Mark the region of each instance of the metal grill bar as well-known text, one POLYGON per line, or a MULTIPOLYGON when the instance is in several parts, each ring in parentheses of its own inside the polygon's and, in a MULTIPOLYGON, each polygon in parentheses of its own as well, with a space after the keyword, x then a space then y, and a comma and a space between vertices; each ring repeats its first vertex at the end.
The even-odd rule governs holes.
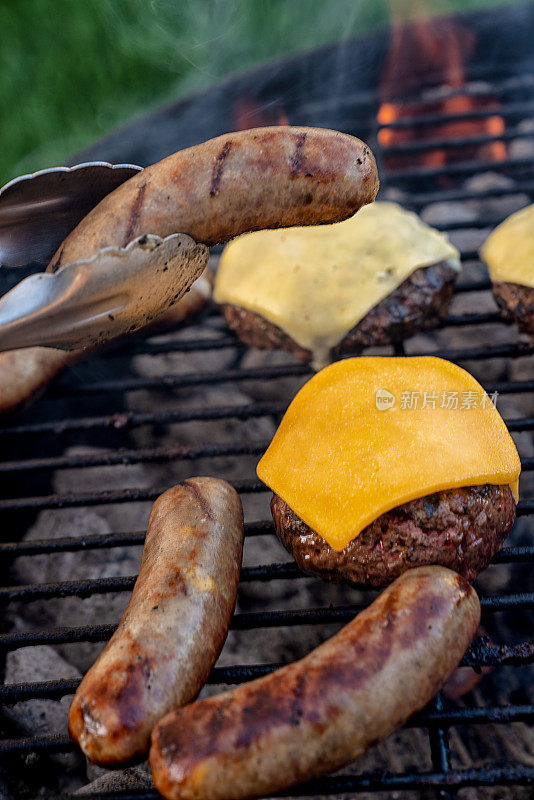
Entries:
MULTIPOLYGON (((15 557, 60 552, 93 549, 142 544, 146 535, 145 531, 119 533, 99 534, 79 537, 64 537, 59 539, 26 541, 20 542, 0 543, 0 552, 5 556, 15 557)), ((259 521, 245 524, 245 533, 247 537, 263 535, 274 532, 272 522, 268 521, 259 521)), ((524 548, 516 548, 520 551, 524 548)))
MULTIPOLYGON (((129 545, 143 544, 146 535, 144 531, 104 534, 96 534, 87 536, 17 542, 0 542, 0 555, 13 558, 24 556, 107 548, 129 545)), ((534 547, 523 546, 519 547, 506 547, 494 556, 492 563, 497 564, 526 562, 534 558, 534 547)), ((250 523, 245 523, 245 533, 247 537, 274 533, 272 521, 258 521, 250 523)))
MULTIPOLYGON (((122 577, 100 578, 83 580, 65 581, 47 584, 35 584, 7 586, 0 587, 0 605, 16 600, 20 602, 32 602, 38 599, 62 598, 70 596, 85 598, 95 594, 102 594, 113 592, 131 591, 138 575, 122 577)), ((264 564, 242 568, 240 580, 244 582, 258 581, 263 582, 269 582, 273 580, 292 580, 300 578, 310 578, 311 576, 300 570, 294 561, 288 562, 264 564)), ((522 561, 534 560, 534 548, 520 548, 522 552, 528 551, 522 561)), ((510 563, 505 558, 493 563, 510 563)), ((514 595, 515 598, 526 598, 530 595, 514 595)), ((515 564, 519 561, 517 550, 515 551, 515 564)), ((366 589, 367 585, 363 584, 357 588, 366 589)), ((486 598, 487 605, 494 598, 486 598)))
MULTIPOLYGON (((252 417, 277 416, 286 411, 287 403, 259 403, 235 406, 215 406, 205 409, 187 409, 165 412, 139 413, 131 412, 91 417, 67 418, 39 423, 30 423, 13 426, 12 428, 0 428, 0 436, 11 436, 36 435, 50 433, 59 434, 73 431, 103 429, 128 430, 145 425, 161 425, 194 421, 210 421, 216 419, 227 419, 231 418, 245 420, 252 417)), ((500 394, 528 393, 534 391, 534 381, 512 381, 487 384, 486 391, 490 394, 496 391, 500 394)), ((514 423, 510 419, 509 426, 514 423)))
MULTIPOLYGON (((480 258, 480 254, 478 249, 474 249, 468 250, 465 249, 460 251, 461 253, 461 260, 465 263, 471 263, 482 264, 480 258)), ((491 288, 491 284, 489 280, 486 280, 486 288, 491 288)))
MULTIPOLYGON (((239 343, 237 338, 231 331, 223 336, 200 337, 196 339, 191 339, 185 340, 177 339, 163 342, 145 341, 141 341, 133 342, 128 348, 128 352, 130 356, 137 355, 155 355, 167 353, 171 350, 178 352, 209 351, 222 349, 235 348, 239 343)), ((124 352, 119 348, 113 348, 106 349, 99 353, 99 357, 107 360, 111 358, 124 358, 124 352)), ((214 326, 210 326, 210 330, 214 330, 214 326)))
POLYGON ((96 454, 62 456, 0 462, 0 474, 4 472, 22 472, 40 470, 70 469, 100 466, 129 465, 139 463, 162 463, 170 461, 192 460, 208 457, 213 458, 232 455, 256 455, 264 452, 270 441, 263 441, 238 444, 233 442, 222 445, 207 445, 195 447, 180 446, 163 448, 148 448, 136 450, 122 449, 96 454))
MULTIPOLYGON (((447 125, 454 122, 464 122, 468 120, 481 120, 498 116, 504 119, 517 117, 524 119, 530 112, 534 112, 534 103, 504 103, 496 107, 475 109, 461 113, 426 113, 422 115, 407 116, 385 123, 380 123, 380 130, 394 130, 420 128, 430 126, 438 126, 447 125)), ((382 152, 386 152, 386 148, 382 148, 382 152)))
POLYGON ((509 320, 505 320, 498 312, 489 313, 466 314, 462 314, 450 315, 440 324, 440 328, 449 327, 454 327, 489 324, 511 324, 509 320))
MULTIPOLYGON (((509 130, 497 135, 487 135, 467 136, 459 138, 440 138, 402 143, 381 148, 383 156, 418 153, 436 150, 456 150, 460 148, 467 147, 481 146, 487 144, 518 139, 529 139, 534 137, 534 131, 509 130)), ((499 112, 494 112, 494 116, 499 112)))
POLYGON ((504 169, 523 169, 523 175, 534 171, 534 166, 531 159, 526 158, 509 158, 505 160, 481 162, 476 160, 451 164, 441 167, 430 167, 424 166, 399 169, 391 172, 396 181, 409 181, 419 179, 438 179, 444 177, 468 177, 486 171, 500 171, 504 169))
MULTIPOLYGON (((451 758, 449 742, 449 730, 444 726, 440 725, 436 727, 429 725, 428 730, 432 764, 435 768, 445 773, 449 772, 451 767, 451 758)), ((432 704, 434 711, 439 714, 443 709, 443 697, 440 691, 432 704)), ((445 790, 439 792, 440 800, 452 800, 452 796, 445 790)))
MULTIPOLYGON (((429 104, 459 97, 498 99, 506 98, 507 93, 523 89, 532 89, 534 85, 534 76, 531 63, 526 62, 520 70, 516 67, 510 76, 504 73, 500 80, 494 67, 486 72, 470 72, 466 74, 466 83, 461 87, 445 87, 442 82, 442 74, 427 74, 424 87, 417 78, 411 87, 406 86, 406 93, 396 97, 394 102, 408 105, 415 102, 420 105, 425 102, 429 104), (491 83, 486 85, 469 82, 482 77, 487 74, 491 79, 491 83), (431 91, 437 84, 439 88, 439 97, 433 97, 428 93, 422 98, 422 92, 431 91)), ((314 116, 323 111, 338 112, 346 108, 352 112, 361 110, 367 115, 361 118, 368 123, 370 118, 374 118, 381 99, 378 91, 372 89, 360 91, 345 91, 342 95, 334 94, 328 99, 323 98, 302 101, 295 107, 295 118, 314 116)), ((494 116, 499 109, 494 109, 494 116)))
POLYGON ((488 228, 493 228, 503 222, 506 216, 498 215, 482 215, 474 220, 465 220, 451 221, 444 223, 437 221, 431 226, 440 231, 447 233, 463 230, 484 230, 488 228))
MULTIPOLYGON (((534 664, 534 642, 525 647, 505 648, 489 647, 481 636, 474 642, 462 661, 462 665, 478 668, 492 666, 504 666, 525 667, 534 664), (478 651, 482 648, 486 648, 483 657, 478 651)), ((451 709, 444 712, 443 707, 433 717, 430 713, 424 718, 433 720, 437 724, 442 721, 452 724, 468 720, 483 722, 516 721, 525 714, 531 717, 534 713, 534 705, 511 706, 499 706, 451 709)), ((80 679, 60 679, 51 681, 30 683, 9 684, 0 686, 0 699, 5 705, 33 699, 59 699, 75 692, 80 683, 80 679)), ((214 667, 207 681, 210 685, 237 685, 270 673, 286 665, 285 663, 237 665, 229 667, 214 667)), ((422 715, 416 715, 413 719, 419 724, 422 715)))
MULTIPOLYGON (((140 502, 154 500, 169 487, 154 487, 156 488, 144 489, 128 488, 116 490, 106 490, 97 492, 42 496, 15 498, 0 500, 0 511, 8 511, 13 512, 29 510, 104 505, 127 502, 140 502)), ((231 482, 238 493, 256 493, 270 491, 261 481, 248 479, 231 482)), ((517 507, 517 516, 524 516, 534 512, 534 501, 520 501, 517 507)))
POLYGON ((55 420, 38 423, 28 423, 6 428, 0 428, 0 436, 15 436, 44 434, 49 433, 60 434, 73 431, 92 430, 99 428, 110 428, 116 430, 127 430, 145 425, 163 425, 196 421, 210 421, 220 419, 248 419, 252 417, 257 417, 277 415, 285 410, 285 404, 279 403, 255 403, 236 406, 216 406, 200 409, 177 409, 172 411, 143 413, 129 412, 93 417, 71 418, 55 420))
MULTIPOLYGON (((60 679, 52 681, 14 684, 0 686, 0 701, 6 704, 19 702, 31 699, 57 699, 75 692, 80 683, 80 679, 60 679)), ((206 683, 216 685, 235 685, 271 673, 285 664, 238 665, 227 667, 214 667, 206 683)))
MULTIPOLYGON (((137 575, 124 577, 102 578, 59 582, 48 584, 32 584, 0 587, 0 605, 14 601, 23 602, 32 602, 39 599, 47 599, 71 597, 86 598, 96 594, 102 594, 131 591, 137 579, 137 575)), ((241 582, 282 580, 309 579, 313 577, 301 571, 294 562, 242 567, 241 582)), ((528 593, 481 597, 482 607, 489 610, 501 610, 505 608, 530 608, 534 602, 534 592, 528 593)), ((345 610, 333 609, 333 613, 345 614, 345 610)), ((357 587, 365 590, 367 586, 363 584, 357 587)), ((350 608, 364 609, 364 605, 350 608)))
MULTIPOLYGON (((80 679, 59 679, 54 681, 0 685, 0 701, 6 704, 10 704, 35 699, 59 699, 75 692, 80 683, 80 679)), ((237 685, 270 673, 286 665, 282 663, 275 664, 239 665, 228 667, 214 667, 206 683, 213 685, 237 685)), ((464 658, 463 666, 501 666, 505 664, 509 666, 522 667, 531 666, 534 662, 534 643, 531 643, 529 653, 515 653, 513 657, 502 653, 488 653, 485 659, 474 658, 469 651, 464 658)), ((526 712, 530 717, 534 712, 534 705, 512 706, 507 705, 468 709, 469 719, 485 722, 506 720, 510 722, 515 713, 520 716, 526 712)), ((441 714, 433 719, 437 722, 442 720, 451 722, 465 721, 464 713, 466 709, 448 710, 447 716, 441 714)), ((471 648, 476 651, 476 641, 471 648)), ((419 716, 413 719, 421 720, 419 716)))
MULTIPOLYGON (((200 337, 193 340, 174 340, 172 343, 174 350, 181 352, 209 351, 234 347, 238 344, 237 338, 231 332, 227 332, 224 336, 219 336, 206 338, 200 337)), ((139 354, 148 355, 154 355, 167 352, 169 342, 154 342, 139 341, 131 343, 128 347, 128 354, 131 356, 139 354)), ((115 348, 106 349, 99 353, 100 358, 124 357, 124 352, 119 348, 115 348)))
MULTIPOLYGON (((319 779, 284 790, 283 797, 302 797, 321 794, 330 795, 385 790, 407 791, 414 789, 447 787, 458 789, 473 786, 505 786, 510 785, 529 786, 534 784, 534 769, 520 764, 512 764, 505 766, 452 771, 415 772, 402 774, 384 773, 379 774, 371 773, 354 776, 349 775, 333 776, 319 779)), ((156 790, 137 789, 120 792, 107 792, 98 794, 98 800, 159 800, 156 790)), ((96 800, 96 796, 89 794, 78 794, 79 800, 96 800)))
POLYGON ((491 289, 491 283, 485 279, 481 281, 471 281, 460 284, 455 287, 455 294, 481 292, 491 289))
POLYGON ((410 197, 409 202, 411 206, 420 209, 429 204, 435 202, 466 201, 471 201, 522 194, 534 194, 534 181, 514 181, 514 184, 510 186, 497 186, 484 190, 475 191, 470 189, 454 189, 446 191, 430 191, 425 193, 413 194, 410 197))
MULTIPOLYGON (((51 495, 39 497, 16 498, 0 500, 0 511, 19 511, 31 509, 38 510, 54 508, 87 506, 128 502, 138 502, 154 500, 169 487, 157 487, 148 489, 139 489, 133 488, 86 493, 59 495, 51 495)), ((232 485, 240 493, 264 492, 267 490, 264 484, 255 480, 233 481, 232 485)))
MULTIPOLYGON (((36 584, 9 586, 0 587, 0 605, 13 601, 31 602, 38 599, 74 596, 84 598, 97 594, 102 594, 113 592, 132 591, 137 575, 124 577, 101 578, 71 581, 65 581, 48 584, 36 584)), ((243 567, 240 578, 241 582, 260 581, 270 581, 276 579, 286 579, 305 578, 309 576, 299 570, 295 562, 289 562, 243 567)))
MULTIPOLYGON (((250 630, 256 628, 273 628, 278 627, 323 624, 342 624, 351 620, 355 614, 366 607, 365 603, 326 608, 298 609, 299 610, 242 613, 234 615, 230 630, 250 630)), ((115 624, 57 628, 45 631, 29 631, 0 634, 0 650, 12 650, 24 647, 42 645, 69 644, 85 641, 93 643, 107 641, 117 628, 115 624)), ((481 599, 483 609, 492 612, 514 609, 532 609, 534 605, 534 593, 524 593, 486 597, 481 599)), ((521 652, 523 647, 530 646, 528 642, 518 646, 521 652)))
MULTIPOLYGON (((521 343, 490 346, 483 348, 459 349, 438 349, 433 351, 432 354, 437 357, 456 362, 479 360, 487 360, 495 358, 504 357, 511 359, 519 358, 534 354, 534 345, 530 345, 521 343)), ((420 351, 410 352, 407 355, 417 356, 428 355, 428 352, 420 351)))
MULTIPOLYGON (((346 775, 324 778, 284 790, 284 797, 297 797, 308 796, 312 793, 328 795, 344 794, 348 792, 360 792, 384 790, 395 790, 404 791, 426 787, 464 788, 471 786, 495 786, 516 785, 529 786, 534 783, 534 769, 520 765, 511 765, 504 767, 497 767, 445 772, 436 771, 423 773, 395 774, 384 773, 379 776, 375 774, 352 776, 346 775)), ((130 797, 134 800, 157 800, 157 793, 142 789, 138 794, 107 794, 99 795, 99 800, 126 800, 130 797)), ((80 795, 81 800, 88 796, 80 795)))
POLYGON ((242 380, 269 380, 286 377, 293 377, 311 374, 311 368, 303 364, 290 364, 264 369, 259 368, 239 369, 191 373, 178 376, 162 376, 158 378, 128 378, 119 380, 72 384, 65 382, 50 387, 49 396, 54 397, 66 397, 111 392, 134 391, 140 389, 186 388, 208 384, 230 383, 242 380))
MULTIPOLYGON (((192 373, 179 376, 162 376, 158 378, 128 378, 117 380, 105 380, 88 383, 59 383, 49 389, 49 397, 67 397, 84 395, 133 391, 144 389, 174 389, 241 381, 275 379, 285 377, 297 377, 311 374, 311 369, 308 365, 291 364, 264 369, 254 368, 192 373)), ((433 351, 433 355, 452 361, 479 360, 488 360, 499 357, 518 358, 534 354, 534 346, 522 343, 464 349, 444 349, 433 351)), ((414 352, 409 355, 429 355, 424 352, 414 352)))
POLYGON ((517 507, 516 515, 519 517, 530 515, 534 513, 534 501, 527 500, 525 501, 520 501, 517 507))

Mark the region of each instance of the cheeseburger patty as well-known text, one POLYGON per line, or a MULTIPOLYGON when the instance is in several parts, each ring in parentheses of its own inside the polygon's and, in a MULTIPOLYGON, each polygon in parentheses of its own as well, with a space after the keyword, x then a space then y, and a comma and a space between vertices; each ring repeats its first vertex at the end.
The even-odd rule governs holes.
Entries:
POLYGON ((501 312, 502 316, 516 323, 520 331, 527 333, 534 337, 534 288, 523 286, 518 284, 506 282, 496 282, 492 284, 493 294, 501 312))
POLYGON ((312 530, 278 495, 274 494, 270 504, 277 535, 303 571, 331 581, 378 587, 387 585, 408 569, 419 566, 437 564, 451 568, 472 582, 479 572, 486 568, 494 554, 499 551, 514 522, 516 505, 509 486, 484 485, 438 492, 399 506, 380 516, 368 526, 340 552, 331 548, 323 538, 312 530))
MULTIPOLYGON (((343 339, 333 350, 334 356, 349 352, 354 352, 370 346, 383 345, 402 340, 418 332, 438 326, 446 315, 458 272, 446 261, 433 265, 417 269, 401 284, 374 307, 368 313, 343 339)), ((266 349, 283 349, 289 351, 302 361, 309 361, 313 358, 311 352, 297 344, 288 334, 256 312, 231 304, 223 304, 222 309, 227 323, 246 345, 266 349)))

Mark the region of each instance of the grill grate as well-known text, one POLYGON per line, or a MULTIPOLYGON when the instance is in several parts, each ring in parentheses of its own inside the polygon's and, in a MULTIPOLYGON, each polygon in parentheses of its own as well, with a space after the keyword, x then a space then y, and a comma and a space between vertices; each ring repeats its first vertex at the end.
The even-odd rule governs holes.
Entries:
MULTIPOLYGON (((114 346, 56 382, 32 410, 0 428, 0 474, 9 481, 10 495, 0 499, 0 511, 19 538, 32 517, 41 510, 133 503, 155 499, 168 486, 35 494, 31 486, 48 487, 52 471, 140 464, 164 464, 202 459, 213 462, 212 473, 224 475, 224 458, 255 457, 266 448, 266 439, 167 447, 132 447, 129 437, 135 430, 192 422, 218 422, 223 430, 230 420, 235 426, 260 417, 278 421, 293 391, 280 390, 280 400, 255 400, 239 405, 187 406, 179 392, 208 386, 290 382, 295 388, 310 372, 308 367, 294 362, 256 367, 243 364, 245 351, 225 327, 217 311, 210 311, 196 326, 193 338, 184 339, 180 332, 163 340, 136 340, 127 345, 114 346), (232 357, 228 367, 156 378, 136 376, 131 358, 175 354, 208 353, 228 350, 232 357), (127 410, 128 393, 151 389, 165 393, 170 408, 143 412, 127 410), (96 455, 64 453, 71 444, 89 444, 97 432, 129 443, 96 455)), ((428 771, 387 772, 332 776, 285 791, 286 796, 417 790, 434 790, 437 797, 448 797, 465 787, 534 785, 534 766, 518 763, 457 770, 452 768, 448 741, 450 727, 534 721, 534 704, 494 703, 484 706, 451 707, 440 694, 434 703, 407 723, 428 732, 433 769, 428 771)), ((383 164, 387 155, 408 155, 438 148, 459 150, 495 141, 533 140, 534 130, 519 127, 534 110, 534 67, 499 75, 482 65, 469 76, 492 83, 439 94, 445 96, 490 97, 501 102, 498 112, 507 123, 506 136, 472 136, 443 141, 439 137, 422 145, 403 144, 387 149, 377 146, 376 112, 378 100, 375 93, 348 94, 337 100, 332 123, 327 102, 316 104, 314 112, 330 124, 368 139, 383 164)), ((488 163, 471 159, 437 167, 407 167, 382 172, 384 188, 403 191, 403 202, 417 211, 434 202, 480 202, 522 193, 534 199, 534 158, 508 156, 505 160, 488 163), (464 180, 489 170, 515 179, 513 185, 471 189, 464 180)), ((534 355, 534 346, 519 339, 511 328, 509 341, 480 346, 471 344, 472 335, 484 330, 487 343, 505 324, 496 311, 453 313, 446 320, 433 354, 469 366, 487 364, 488 372, 500 358, 508 362, 534 355)), ((15 558, 101 550, 103 559, 114 549, 142 544, 144 532, 137 530, 27 541, 0 542, 0 551, 8 567, 15 558)), ((235 613, 231 629, 241 631, 323 624, 340 624, 349 620, 376 595, 368 590, 359 602, 338 605, 235 613)), ((135 576, 118 577, 11 585, 5 575, 0 595, 2 608, 43 600, 131 591, 135 576)), ((86 626, 23 630, 0 631, 0 654, 28 646, 107 641, 116 626, 89 620, 86 626)), ((534 642, 524 640, 496 643, 486 636, 476 638, 461 663, 476 668, 527 668, 534 663, 534 642)), ((4 705, 37 699, 58 699, 73 693, 79 680, 60 679, 0 685, 0 703, 4 705)), ((68 752, 75 748, 66 736, 2 737, 0 753, 4 757, 68 752)), ((481 593, 484 618, 507 611, 524 612, 534 609, 534 592, 519 583, 498 593, 481 593)), ((292 562, 249 565, 243 569, 240 583, 309 580, 292 562)), ((472 245, 462 249, 462 260, 474 276, 458 284, 454 298, 470 298, 473 310, 490 289, 488 279, 477 276, 478 256, 472 245)), ((280 664, 215 666, 209 684, 237 684, 268 673, 280 664)), ((484 119, 497 111, 485 108, 463 114, 429 115, 396 121, 389 127, 421 129, 445 121, 484 119)), ((468 221, 454 219, 435 227, 458 234, 475 231, 482 235, 501 220, 494 209, 468 221)), ((483 380, 487 392, 534 398, 534 374, 530 380, 483 380)), ((494 558, 495 565, 522 565, 534 562, 534 544, 510 545, 494 558)), ((157 797, 154 791, 141 788, 77 795, 88 800, 125 800, 157 797)), ((247 458, 242 479, 232 481, 244 495, 266 491, 251 471, 247 458)), ((534 416, 506 418, 510 432, 522 434, 534 430, 534 416)), ((246 524, 246 537, 271 536, 272 524, 264 519, 246 524)), ((303 102, 290 111, 291 122, 302 122, 312 112, 312 102, 303 102)), ((534 497, 526 493, 518 506, 518 518, 534 515, 534 497)), ((393 349, 396 354, 418 355, 420 344, 409 341, 393 349)), ((525 474, 534 470, 534 458, 520 450, 525 474)))

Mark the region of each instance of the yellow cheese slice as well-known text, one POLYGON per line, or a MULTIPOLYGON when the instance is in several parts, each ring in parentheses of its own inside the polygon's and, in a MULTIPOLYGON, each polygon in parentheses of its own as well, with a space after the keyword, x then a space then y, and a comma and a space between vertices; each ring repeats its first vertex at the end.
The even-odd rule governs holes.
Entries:
POLYGON ((529 287, 534 288, 534 205, 530 205, 513 214, 509 217, 492 232, 481 249, 481 255, 488 267, 492 281, 497 282, 510 282, 529 287))
POLYGON ((449 362, 433 357, 396 358, 392 357, 362 357, 339 361, 319 372, 301 389, 289 407, 269 447, 257 467, 258 477, 286 502, 300 518, 337 550, 341 550, 371 522, 396 506, 437 491, 482 484, 511 485, 517 496, 520 461, 516 448, 499 413, 480 385, 468 372, 449 362))
POLYGON ((323 366, 330 361, 330 352, 365 315, 418 268, 448 260, 459 269, 458 252, 442 234, 423 223, 418 216, 391 202, 376 202, 362 208, 356 215, 346 221, 330 225, 261 231, 242 235, 228 244, 223 252, 215 282, 214 297, 217 303, 230 303, 254 311, 281 328, 303 347, 313 352, 315 366, 323 366))

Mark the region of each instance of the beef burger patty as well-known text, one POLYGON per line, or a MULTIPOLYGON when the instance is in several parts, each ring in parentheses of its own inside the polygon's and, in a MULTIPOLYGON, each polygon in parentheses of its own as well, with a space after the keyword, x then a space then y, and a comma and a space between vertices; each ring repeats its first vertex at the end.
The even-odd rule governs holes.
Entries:
POLYGON ((508 282, 494 282, 492 285, 493 294, 503 317, 516 323, 520 331, 529 334, 534 338, 534 289, 530 287, 508 282))
POLYGON ((330 581, 377 587, 386 586, 408 569, 419 566, 437 564, 451 568, 472 582, 479 572, 486 568, 494 554, 499 551, 515 520, 515 503, 510 486, 482 485, 437 492, 403 504, 380 516, 367 527, 340 552, 330 547, 325 540, 298 517, 285 501, 275 494, 271 501, 271 510, 277 535, 303 571, 330 581))
MULTIPOLYGON (((452 295, 458 271, 446 261, 417 269, 401 284, 367 313, 365 317, 352 329, 333 350, 333 357, 349 352, 357 352, 366 347, 383 345, 402 340, 418 332, 437 327, 446 315, 452 295)), ((311 351, 302 347, 279 327, 259 314, 243 307, 230 304, 222 304, 222 310, 228 325, 246 345, 264 349, 283 349, 292 353, 300 360, 307 362, 313 360, 311 351)), ((308 313, 314 313, 312 307, 308 313)))

